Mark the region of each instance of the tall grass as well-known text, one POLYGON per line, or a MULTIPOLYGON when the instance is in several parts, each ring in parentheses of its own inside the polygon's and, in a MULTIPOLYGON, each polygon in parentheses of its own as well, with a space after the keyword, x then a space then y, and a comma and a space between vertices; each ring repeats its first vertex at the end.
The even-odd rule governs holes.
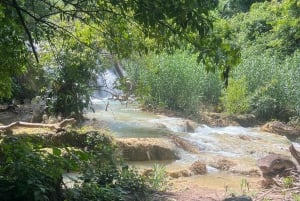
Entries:
POLYGON ((223 85, 218 72, 214 73, 207 73, 203 65, 196 62, 197 55, 193 54, 188 51, 177 51, 172 56, 165 53, 161 54, 150 54, 145 57, 140 57, 127 62, 126 69, 129 77, 134 84, 136 94, 144 105, 157 108, 158 107, 181 111, 189 114, 198 112, 200 105, 213 106, 219 105, 221 100, 225 111, 231 114, 249 113, 253 113, 259 118, 263 120, 277 119, 288 121, 291 116, 300 117, 300 50, 287 58, 283 58, 282 55, 265 53, 261 54, 254 53, 252 49, 242 51, 242 62, 232 70, 227 90, 223 90, 223 85))
POLYGON ((272 55, 265 54, 257 55, 252 55, 248 52, 244 52, 248 55, 239 66, 234 70, 233 76, 235 79, 245 77, 247 82, 248 93, 250 98, 250 111, 260 118, 266 120, 274 118, 287 121, 291 115, 300 115, 300 99, 298 90, 300 86, 300 82, 299 78, 300 74, 300 65, 299 58, 300 54, 296 52, 295 54, 283 60, 280 55, 272 55))
POLYGON ((126 69, 131 79, 135 84, 136 88, 136 93, 140 99, 145 105, 157 107, 161 107, 181 111, 185 113, 194 113, 198 112, 200 104, 205 102, 206 103, 217 104, 218 101, 221 94, 222 85, 218 74, 207 73, 205 70, 203 65, 197 63, 197 55, 189 52, 190 51, 177 51, 172 56, 165 53, 157 55, 155 54, 151 54, 145 57, 136 59, 135 61, 127 64, 126 69))

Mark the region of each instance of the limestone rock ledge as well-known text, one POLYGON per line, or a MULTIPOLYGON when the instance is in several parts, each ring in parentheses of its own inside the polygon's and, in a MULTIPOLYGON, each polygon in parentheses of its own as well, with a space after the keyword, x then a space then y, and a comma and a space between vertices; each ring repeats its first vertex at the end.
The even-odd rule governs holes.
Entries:
POLYGON ((117 138, 116 141, 124 159, 128 161, 138 161, 161 160, 174 160, 179 159, 178 153, 177 153, 176 149, 176 145, 174 144, 169 140, 165 138, 117 138))

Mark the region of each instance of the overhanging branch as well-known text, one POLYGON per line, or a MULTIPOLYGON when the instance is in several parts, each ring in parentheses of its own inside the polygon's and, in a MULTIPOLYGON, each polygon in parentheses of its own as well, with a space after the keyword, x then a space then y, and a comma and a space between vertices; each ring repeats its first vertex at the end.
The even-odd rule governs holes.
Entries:
POLYGON ((16 10, 22 25, 28 37, 29 42, 32 49, 34 55, 37 62, 39 63, 39 61, 37 53, 35 48, 34 45, 33 39, 31 34, 27 26, 20 10, 20 8, 16 0, 13 0, 13 5, 16 10))

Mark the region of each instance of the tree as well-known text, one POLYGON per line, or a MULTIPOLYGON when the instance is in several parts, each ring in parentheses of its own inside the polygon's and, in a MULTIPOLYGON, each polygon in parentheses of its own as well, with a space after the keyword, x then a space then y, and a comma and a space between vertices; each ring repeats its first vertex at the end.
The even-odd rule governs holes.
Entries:
MULTIPOLYGON (((64 117, 66 117, 73 113, 76 117, 80 118, 84 109, 90 105, 90 98, 95 89, 96 84, 96 80, 92 79, 94 74, 98 73, 100 70, 98 62, 99 60, 99 53, 90 48, 86 48, 82 43, 77 43, 74 38, 65 37, 61 37, 51 41, 56 44, 56 52, 51 52, 49 44, 45 44, 41 48, 45 52, 41 54, 41 63, 47 70, 45 75, 49 85, 45 94, 47 98, 48 112, 52 114, 60 114, 64 117)), ((84 32, 88 32, 86 27, 82 26, 82 24, 74 23, 74 26, 76 30, 77 38, 84 41, 86 36, 84 32)))
POLYGON ((25 69, 26 58, 28 53, 24 44, 21 37, 22 33, 22 29, 18 26, 14 19, 13 15, 11 13, 7 13, 3 6, 0 3, 0 27, 1 25, 0 34, 0 73, 1 77, 0 82, 0 100, 4 97, 9 97, 13 94, 11 90, 13 83, 13 79, 12 79, 14 75, 22 73, 25 69))
MULTIPOLYGON (((53 45, 56 37, 72 37, 77 42, 89 48, 102 52, 108 51, 111 54, 120 57, 127 57, 133 53, 146 53, 153 50, 157 52, 164 51, 172 52, 177 48, 188 45, 193 47, 194 51, 199 52, 199 60, 206 62, 209 70, 214 70, 219 64, 224 70, 224 78, 228 77, 228 70, 232 65, 236 65, 238 55, 238 49, 228 43, 219 35, 212 31, 213 19, 211 12, 217 5, 217 1, 213 0, 204 1, 198 0, 189 1, 181 0, 176 1, 172 0, 88 0, 84 1, 64 0, 2 0, 0 4, 2 12, 2 19, 5 21, 11 20, 13 26, 6 24, 12 31, 17 30, 16 35, 18 42, 8 44, 13 50, 21 50, 28 54, 32 54, 37 62, 39 62, 39 53, 36 43, 40 45, 46 41, 53 45), (97 39, 91 35, 83 40, 75 33, 76 31, 72 26, 74 22, 78 22, 89 27, 91 32, 97 34, 97 39)), ((4 68, 2 64, 0 67, 4 69, 4 79, 11 79, 11 74, 12 67, 4 68)), ((28 57, 20 54, 17 60, 22 67, 25 66, 28 57)), ((0 92, 0 96, 9 97, 12 93, 6 93, 0 92)), ((10 91, 11 87, 8 85, 3 91, 10 91)), ((9 57, 15 58, 10 54, 5 54, 9 57)), ((4 37, 8 33, 4 33, 4 37)))

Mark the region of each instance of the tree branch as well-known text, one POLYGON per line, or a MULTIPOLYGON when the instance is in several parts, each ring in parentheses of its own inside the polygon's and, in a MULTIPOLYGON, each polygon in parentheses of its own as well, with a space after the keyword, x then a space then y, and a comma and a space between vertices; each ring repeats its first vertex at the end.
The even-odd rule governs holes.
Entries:
POLYGON ((34 45, 33 39, 31 34, 27 26, 23 17, 19 6, 16 0, 13 0, 13 6, 16 10, 19 17, 22 25, 28 37, 29 42, 33 52, 36 60, 37 62, 38 64, 39 62, 39 61, 37 53, 35 48, 34 45))
POLYGON ((52 124, 34 123, 24 122, 20 121, 14 122, 8 125, 4 126, 0 126, 0 131, 4 131, 9 130, 20 127, 33 128, 46 128, 58 131, 62 130, 63 128, 64 127, 68 125, 72 125, 76 123, 76 120, 73 118, 69 119, 66 119, 58 123, 52 124))

